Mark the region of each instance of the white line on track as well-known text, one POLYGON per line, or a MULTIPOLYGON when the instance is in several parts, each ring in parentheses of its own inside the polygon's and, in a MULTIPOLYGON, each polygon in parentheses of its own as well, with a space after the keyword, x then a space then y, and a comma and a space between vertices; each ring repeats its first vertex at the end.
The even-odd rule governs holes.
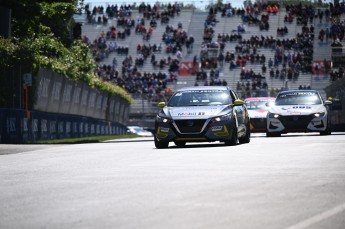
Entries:
POLYGON ((345 211, 345 203, 342 204, 337 206, 329 210, 316 215, 287 228, 285 229, 304 229, 309 227, 330 217, 339 213, 343 211, 345 211))

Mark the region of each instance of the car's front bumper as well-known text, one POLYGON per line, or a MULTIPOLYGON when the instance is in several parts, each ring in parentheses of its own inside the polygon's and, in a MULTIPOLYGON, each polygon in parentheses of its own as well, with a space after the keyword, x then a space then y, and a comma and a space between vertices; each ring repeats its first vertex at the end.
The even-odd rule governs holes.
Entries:
POLYGON ((206 142, 221 141, 225 141, 230 139, 235 125, 233 121, 222 121, 213 123, 209 120, 178 120, 168 123, 156 122, 155 127, 155 136, 158 141, 170 142, 173 141, 196 142, 206 142))
POLYGON ((280 115, 279 118, 267 118, 266 126, 267 130, 267 132, 283 133, 292 132, 318 132, 325 131, 327 127, 327 117, 326 115, 322 117, 316 117, 313 115, 294 115, 284 116, 280 115))
POLYGON ((266 130, 266 117, 264 118, 250 118, 250 128, 251 132, 265 132, 266 130))

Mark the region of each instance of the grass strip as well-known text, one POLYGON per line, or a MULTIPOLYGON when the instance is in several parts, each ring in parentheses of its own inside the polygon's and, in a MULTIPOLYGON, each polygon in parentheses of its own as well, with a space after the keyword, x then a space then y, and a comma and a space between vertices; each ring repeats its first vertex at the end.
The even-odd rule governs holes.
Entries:
POLYGON ((133 135, 118 135, 102 136, 98 136, 86 137, 78 138, 58 139, 47 140, 31 141, 26 144, 73 144, 92 143, 97 143, 109 140, 121 139, 130 138, 136 138, 141 136, 131 134, 133 135))

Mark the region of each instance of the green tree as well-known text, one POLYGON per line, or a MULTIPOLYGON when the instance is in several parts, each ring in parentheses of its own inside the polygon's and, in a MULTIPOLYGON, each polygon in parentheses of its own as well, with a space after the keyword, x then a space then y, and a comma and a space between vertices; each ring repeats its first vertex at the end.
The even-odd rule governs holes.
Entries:
MULTIPOLYGON (((0 93, 0 107, 9 107, 9 101, 16 99, 20 101, 20 97, 15 95, 20 91, 20 85, 13 80, 20 81, 20 75, 25 71, 31 71, 34 75, 41 66, 66 76, 77 81, 83 81, 87 83, 91 86, 121 97, 130 103, 132 100, 131 96, 122 88, 110 83, 104 82, 94 75, 93 70, 96 66, 89 48, 79 40, 74 40, 73 35, 73 29, 74 25, 73 14, 77 11, 78 0, 0 0, 0 6, 11 9, 12 23, 12 30, 11 39, 5 39, 0 37, 0 69, 0 82, 12 82, 12 88, 12 92, 8 93, 0 93)), ((11 87, 8 83, 0 85, 1 91, 9 90, 11 87)), ((21 102, 16 101, 11 104, 17 104, 21 102)), ((34 97, 30 100, 34 103, 34 97)), ((35 88, 35 77, 33 81, 35 88)))

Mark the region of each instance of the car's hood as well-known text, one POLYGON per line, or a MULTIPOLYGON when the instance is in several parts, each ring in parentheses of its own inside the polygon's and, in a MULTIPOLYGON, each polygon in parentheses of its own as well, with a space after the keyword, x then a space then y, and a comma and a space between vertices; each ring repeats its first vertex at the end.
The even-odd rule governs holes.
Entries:
POLYGON ((267 114, 268 110, 264 109, 260 109, 256 110, 248 110, 249 117, 252 118, 265 118, 267 114))
POLYGON ((325 112, 326 110, 325 106, 321 104, 319 105, 291 105, 277 106, 273 106, 270 112, 282 115, 308 115, 314 113, 321 112, 325 112))
POLYGON ((223 114, 224 110, 227 110, 229 106, 225 105, 221 105, 223 106, 198 106, 178 107, 165 107, 164 109, 164 113, 169 116, 173 119, 175 120, 184 119, 206 119, 217 116, 223 114))

